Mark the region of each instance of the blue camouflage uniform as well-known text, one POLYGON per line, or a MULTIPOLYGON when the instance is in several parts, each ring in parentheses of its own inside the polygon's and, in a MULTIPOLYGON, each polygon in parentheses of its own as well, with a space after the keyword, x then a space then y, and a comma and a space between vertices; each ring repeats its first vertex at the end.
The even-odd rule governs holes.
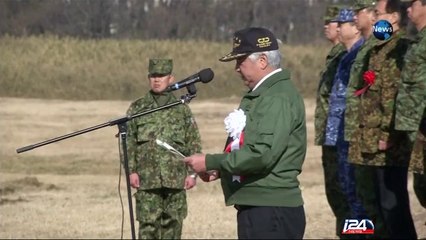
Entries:
MULTIPOLYGON (((322 154, 321 159, 324 172, 324 182, 326 198, 333 213, 336 218, 336 235, 341 237, 345 219, 348 217, 349 211, 349 207, 345 195, 342 191, 338 177, 338 172, 337 151, 335 146, 324 146, 325 136, 325 129, 327 121, 329 102, 329 97, 336 72, 340 60, 345 51, 345 47, 340 43, 338 43, 332 47, 326 57, 325 66, 320 75, 320 80, 318 86, 315 113, 315 144, 322 146, 322 154)), ((327 7, 324 19, 324 26, 337 25, 337 18, 339 14, 340 6, 333 4, 327 7)))
MULTIPOLYGON (((346 107, 346 90, 349 79, 351 66, 357 54, 359 49, 364 42, 364 38, 360 38, 342 57, 339 63, 334 80, 329 102, 330 103, 326 127, 325 140, 325 145, 332 146, 336 146, 338 155, 339 175, 339 179, 342 189, 346 196, 351 210, 351 218, 360 218, 365 217, 365 211, 359 199, 357 199, 355 189, 354 172, 353 168, 348 161, 348 155, 349 143, 344 140, 344 115, 346 107)), ((348 9, 342 9, 339 14, 338 20, 340 23, 353 22, 353 11, 348 9)))

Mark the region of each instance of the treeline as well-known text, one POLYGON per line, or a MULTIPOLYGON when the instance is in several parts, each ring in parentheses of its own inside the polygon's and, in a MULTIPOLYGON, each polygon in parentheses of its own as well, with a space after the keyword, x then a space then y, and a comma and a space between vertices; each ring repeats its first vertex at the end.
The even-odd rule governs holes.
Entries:
POLYGON ((0 35, 26 36, 48 34, 83 38, 152 39, 177 39, 181 40, 196 39, 201 39, 209 41, 228 41, 235 30, 250 26, 263 26, 273 31, 282 42, 292 44, 303 44, 323 41, 323 23, 322 18, 326 6, 333 2, 339 2, 343 4, 351 4, 351 0, 0 0, 0 35))

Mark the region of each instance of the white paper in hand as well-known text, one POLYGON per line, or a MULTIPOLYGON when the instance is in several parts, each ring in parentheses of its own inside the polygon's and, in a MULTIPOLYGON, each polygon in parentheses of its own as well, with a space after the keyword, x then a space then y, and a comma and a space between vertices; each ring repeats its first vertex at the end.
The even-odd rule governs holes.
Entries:
POLYGON ((183 158, 187 157, 180 152, 167 143, 162 141, 158 139, 156 139, 156 143, 161 146, 165 148, 174 154, 175 154, 183 158))

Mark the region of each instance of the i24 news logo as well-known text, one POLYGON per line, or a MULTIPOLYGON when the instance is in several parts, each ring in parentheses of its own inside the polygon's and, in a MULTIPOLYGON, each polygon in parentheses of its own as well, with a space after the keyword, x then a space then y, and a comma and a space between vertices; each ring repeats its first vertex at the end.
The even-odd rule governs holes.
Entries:
POLYGON ((356 219, 346 219, 344 225, 343 229, 342 234, 374 234, 374 225, 372 221, 368 219, 364 219, 360 220, 356 219))

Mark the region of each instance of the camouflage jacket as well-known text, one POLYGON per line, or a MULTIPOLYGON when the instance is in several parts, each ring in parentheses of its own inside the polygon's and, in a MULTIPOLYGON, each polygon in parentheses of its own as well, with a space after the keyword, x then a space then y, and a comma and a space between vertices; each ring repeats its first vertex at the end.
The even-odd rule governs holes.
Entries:
POLYGON ((325 140, 324 145, 333 146, 344 141, 344 114, 346 107, 346 93, 347 85, 349 80, 351 67, 354 60, 360 48, 364 42, 364 38, 359 38, 347 52, 345 49, 345 53, 340 60, 339 63, 336 74, 334 78, 332 89, 330 94, 329 103, 330 103, 329 108, 326 127, 325 132, 325 140))
MULTIPOLYGON (((156 139, 164 141, 186 156, 188 156, 197 152, 201 152, 201 144, 200 135, 196 123, 188 106, 184 105, 179 105, 168 108, 135 118, 127 123, 127 129, 128 134, 127 143, 128 149, 129 169, 131 173, 138 173, 140 178, 140 189, 170 188, 177 189, 183 189, 184 184, 184 180, 188 173, 186 166, 182 161, 182 158, 170 152, 164 148, 156 144, 156 139)), ((142 98, 137 100, 131 104, 126 115, 131 115, 159 107, 177 100, 173 94, 169 93, 157 95, 150 92, 142 98)))
POLYGON ((354 132, 358 129, 359 125, 359 119, 358 110, 359 98, 354 96, 355 91, 363 86, 362 74, 367 70, 368 66, 368 61, 372 47, 375 45, 378 40, 375 37, 371 36, 364 43, 359 50, 351 68, 349 81, 346 92, 346 105, 345 116, 344 137, 345 141, 353 141, 354 132))
POLYGON ((350 148, 350 162, 364 165, 385 166, 408 166, 408 159, 409 149, 402 148, 402 145, 397 143, 401 136, 394 130, 394 117, 395 99, 397 92, 397 87, 400 81, 400 76, 403 65, 403 58, 408 48, 409 44, 408 39, 404 38, 405 34, 401 31, 398 31, 388 40, 377 42, 371 50, 368 65, 368 71, 373 71, 375 75, 374 81, 368 88, 365 82, 361 88, 366 87, 366 91, 359 96, 360 99, 358 107, 359 112, 359 123, 358 130, 354 132, 356 141, 351 143, 350 148), (392 145, 388 150, 384 151, 378 149, 379 140, 389 143, 392 145))
POLYGON ((426 26, 419 33, 405 56, 404 63, 404 68, 402 72, 402 77, 398 92, 396 104, 395 129, 405 131, 409 134, 410 143, 415 145, 411 155, 410 166, 410 170, 417 172, 424 172, 424 154, 426 146, 426 141, 425 137, 426 133, 426 71, 426 26), (422 120, 423 118, 422 131, 418 131, 422 120))
POLYGON ((315 145, 323 145, 324 141, 325 133, 325 128, 327 120, 328 111, 329 105, 329 98, 334 78, 340 58, 344 54, 345 50, 344 46, 341 44, 334 45, 326 57, 325 69, 321 72, 321 76, 318 87, 317 92, 316 104, 315 113, 315 145))

